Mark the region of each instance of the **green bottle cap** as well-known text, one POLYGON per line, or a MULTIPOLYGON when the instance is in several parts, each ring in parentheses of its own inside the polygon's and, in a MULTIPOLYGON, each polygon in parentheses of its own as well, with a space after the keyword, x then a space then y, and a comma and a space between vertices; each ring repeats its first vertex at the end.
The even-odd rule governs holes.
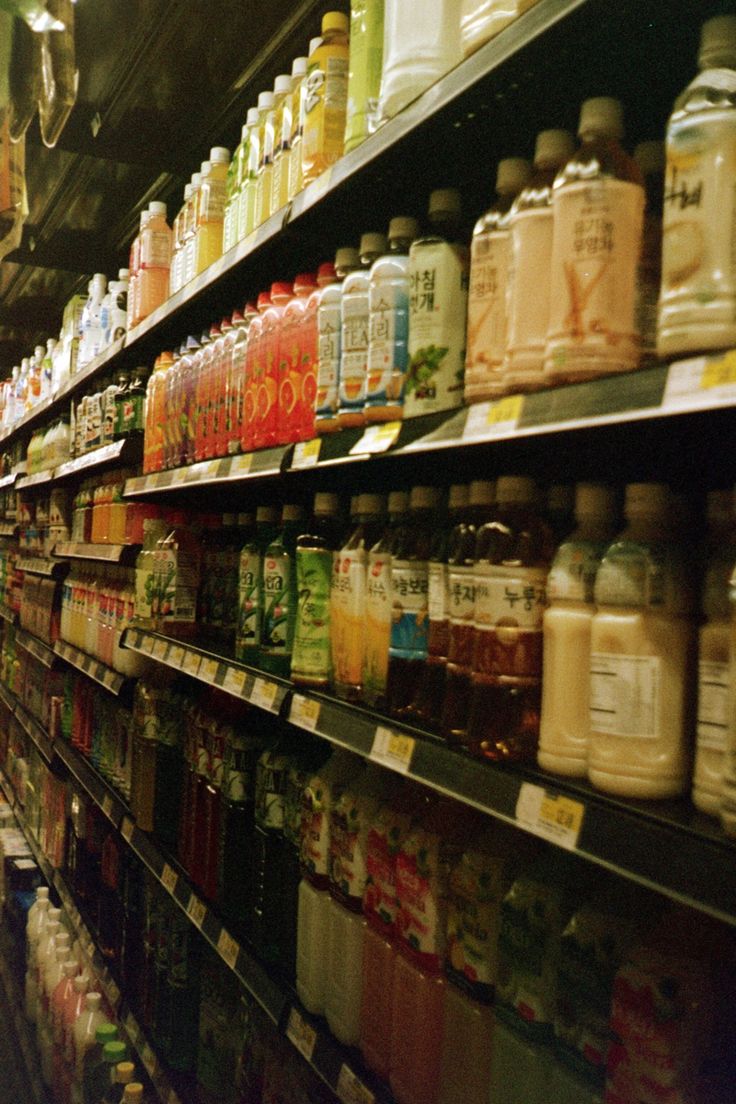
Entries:
POLYGON ((119 1040, 106 1043, 103 1050, 103 1058, 105 1062, 114 1065, 125 1061, 127 1057, 127 1048, 125 1043, 119 1040))
POLYGON ((106 1022, 98 1026, 95 1037, 97 1043, 103 1046, 108 1043, 115 1041, 117 1038, 117 1026, 112 1023, 106 1022))

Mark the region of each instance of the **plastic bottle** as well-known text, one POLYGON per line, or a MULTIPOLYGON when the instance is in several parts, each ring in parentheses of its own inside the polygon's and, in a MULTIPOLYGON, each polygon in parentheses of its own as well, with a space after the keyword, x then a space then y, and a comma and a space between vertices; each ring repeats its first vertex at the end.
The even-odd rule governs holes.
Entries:
POLYGON ((302 82, 307 73, 308 57, 299 57, 294 59, 292 65, 289 89, 281 102, 276 118, 276 141, 274 153, 270 212, 278 211, 289 202, 289 183, 292 137, 298 122, 299 93, 302 82))
POLYGON ((360 245, 360 269, 350 272, 344 280, 341 293, 341 325, 338 416, 340 427, 360 426, 365 422, 364 409, 366 395, 369 337, 369 300, 370 270, 374 262, 387 251, 387 241, 383 234, 367 233, 362 235, 360 245))
POLYGON ((103 331, 103 338, 102 347, 106 348, 125 334, 127 323, 127 303, 129 280, 129 269, 119 269, 118 274, 118 279, 109 283, 108 290, 102 305, 101 314, 101 324, 103 331))
POLYGON ((507 293, 511 260, 510 213, 515 199, 529 182, 531 173, 529 162, 520 158, 507 158, 498 163, 496 178, 496 199, 493 205, 475 224, 471 245, 468 304, 466 367, 464 381, 464 398, 469 403, 493 398, 502 392, 502 370, 507 341, 508 317, 507 293))
POLYGON ((345 278, 360 269, 360 258, 357 250, 351 247, 340 247, 336 253, 334 266, 321 265, 318 271, 318 280, 322 288, 317 307, 318 347, 317 380, 315 403, 315 428, 319 435, 340 429, 338 414, 340 394, 342 296, 345 278))
POLYGON ((590 725, 590 684, 588 675, 592 619, 595 613, 594 596, 595 578, 603 555, 612 540, 615 522, 615 495, 611 489, 597 484, 581 483, 576 487, 575 530, 556 552, 547 582, 548 609, 544 611, 543 632, 543 670, 539 749, 537 758, 540 766, 555 773, 576 777, 586 777, 590 725))
POLYGON ((350 48, 345 137, 345 152, 352 150, 374 131, 377 125, 377 114, 383 59, 384 17, 384 0, 351 0, 350 23, 350 48))
POLYGON ((461 61, 460 38, 460 0, 386 0, 384 20, 384 46, 380 98, 380 112, 383 118, 391 118, 461 61))
POLYGON ((37 969, 36 965, 39 945, 47 922, 50 905, 47 887, 40 887, 37 891, 37 898, 29 913, 26 929, 26 940, 25 1014, 31 1023, 35 1023, 38 994, 37 969), (38 893, 43 889, 45 895, 39 898, 38 893))
POLYGON ((296 540, 303 528, 303 513, 300 505, 284 504, 281 514, 281 529, 265 550, 263 562, 263 610, 260 648, 259 652, 260 664, 266 671, 288 678, 290 670, 297 602, 295 558, 296 540))
POLYGON ((169 283, 170 295, 174 295, 182 287, 183 271, 183 258, 184 236, 188 206, 190 202, 192 193, 192 186, 191 182, 185 185, 182 205, 176 215, 172 225, 172 253, 169 283))
POLYGON ((72 1070, 72 1104, 76 1104, 82 1097, 82 1090, 86 1057, 99 1041, 97 1035, 98 1029, 104 1025, 108 1029, 114 1026, 109 1024, 101 1010, 102 995, 98 992, 86 992, 84 996, 84 1005, 80 1014, 73 1022, 65 1040, 65 1057, 72 1070))
POLYGON ((295 277, 293 287, 294 294, 284 309, 281 326, 278 402, 278 417, 277 442, 283 444, 308 439, 314 434, 307 432, 309 413, 314 419, 314 393, 316 386, 317 321, 316 306, 307 314, 311 296, 317 289, 317 281, 311 273, 301 273, 295 277))
POLYGON ((410 298, 408 351, 409 359, 406 382, 405 416, 410 417, 453 408, 462 404, 464 374, 469 256, 467 246, 459 240, 461 231, 461 198, 457 189, 440 189, 430 193, 428 213, 429 231, 412 242, 409 257, 410 298))
POLYGON ((272 102, 265 117, 258 175, 256 183, 255 218, 255 226, 260 226, 272 214, 272 195, 275 153, 280 137, 278 129, 282 114, 284 101, 291 91, 291 75, 281 74, 275 78, 272 102))
POLYGON ((365 613, 365 648, 363 672, 363 698, 367 704, 374 707, 383 706, 385 700, 392 618, 391 554, 397 538, 404 539, 410 495, 403 491, 394 491, 389 494, 388 509, 389 521, 380 538, 369 550, 367 558, 365 613))
POLYGON ((505 26, 531 7, 537 0, 461 0, 461 21, 460 25, 462 54, 466 57, 502 30, 505 26))
POLYGON ((295 545, 295 564, 297 605, 294 626, 293 646, 291 662, 291 678, 294 683, 318 689, 328 687, 331 677, 330 620, 330 595, 334 560, 339 538, 337 519, 339 501, 336 495, 319 491, 314 498, 313 518, 306 533, 303 528, 295 545))
POLYGON ((238 575, 238 623, 235 650, 236 658, 242 662, 251 663, 258 658, 261 640, 263 597, 263 559, 266 549, 276 535, 277 513, 273 506, 257 506, 255 528, 246 541, 240 552, 238 575))
POLYGON ((392 602, 392 614, 386 694, 388 709, 396 717, 406 716, 416 695, 418 681, 422 676, 427 658, 428 640, 428 595, 429 557, 439 504, 439 490, 425 486, 412 487, 406 528, 398 531, 392 545, 390 570, 392 602))
POLYGON ((658 303, 661 280, 663 198, 665 189, 665 169, 666 161, 664 143, 658 140, 641 142, 635 148, 633 157, 643 176, 646 198, 643 227, 642 245, 637 274, 636 326, 641 342, 641 363, 643 367, 657 360, 657 337, 658 303))
POLYGON ((191 638, 196 631, 197 593, 199 588, 201 551, 199 541, 187 521, 186 515, 179 511, 172 511, 169 517, 168 532, 158 543, 154 556, 154 617, 157 599, 157 626, 159 631, 184 639, 191 638))
POLYGON ((686 781, 688 744, 692 719, 690 695, 694 684, 693 660, 692 597, 683 549, 677 542, 681 532, 671 493, 662 484, 631 484, 626 487, 625 506, 626 529, 607 549, 597 573, 594 593, 597 611, 592 621, 590 671, 591 732, 589 745, 588 776, 595 786, 612 793, 633 797, 670 797, 681 793, 686 781))
POLYGON ((729 234, 723 230, 732 224, 734 216, 731 159, 736 115, 733 98, 736 86, 736 15, 721 15, 707 21, 702 26, 698 63, 700 72, 676 101, 667 129, 667 162, 663 232, 662 286, 660 295, 657 350, 661 358, 688 352, 716 348, 731 348, 736 341, 736 275, 729 234))
POLYGON ((289 178, 288 191, 290 201, 304 188, 302 152, 309 84, 308 80, 309 58, 315 53, 322 39, 318 36, 309 41, 306 71, 293 91, 293 107, 291 145, 291 154, 289 164, 289 178))
POLYGON ((186 205, 181 238, 181 256, 179 272, 179 290, 187 285, 195 275, 196 247, 197 213, 198 199, 201 186, 203 168, 199 172, 192 174, 190 195, 186 205))
MULTIPOLYGON (((84 1104, 98 1104, 106 1088, 105 1075, 109 1073, 109 1066, 104 1057, 105 1046, 117 1043, 117 1027, 113 1023, 105 1022, 98 1025, 95 1031, 95 1040, 93 1046, 86 1048, 82 1056, 82 1093, 84 1104)), ((115 1049, 114 1056, 124 1060, 126 1051, 125 1045, 121 1043, 122 1049, 115 1049)))
POLYGON ((538 735, 542 665, 542 619, 545 603, 545 585, 552 553, 551 532, 538 513, 535 485, 529 478, 505 475, 496 482, 496 509, 494 518, 479 529, 476 542, 474 576, 474 628, 470 706, 467 739, 471 751, 491 759, 529 759, 535 757, 538 735))
POLYGON ((412 218, 399 217, 392 219, 389 225, 389 253, 375 261, 371 269, 369 292, 369 329, 368 374, 366 390, 365 417, 368 422, 391 421, 402 417, 405 381, 408 364, 409 315, 409 250, 418 233, 418 222, 412 218))
POLYGON ((305 185, 314 180, 335 163, 343 155, 347 105, 347 94, 349 63, 348 29, 349 18, 341 12, 326 12, 322 18, 320 42, 308 57, 304 127, 301 152, 303 179, 305 185))
POLYGON ((237 224, 240 188, 242 183, 243 162, 247 154, 247 149, 249 130, 246 122, 241 129, 241 138, 233 153, 226 175, 223 223, 223 233, 222 254, 226 254, 237 242, 237 224))
POLYGON ((532 177, 514 201, 508 216, 510 240, 506 350, 503 368, 503 388, 510 391, 526 391, 545 386, 544 365, 545 344, 549 325, 549 302, 553 231, 552 188, 556 174, 574 153, 574 139, 567 130, 546 130, 537 135, 532 177))
POLYGON ((636 331, 637 271, 642 243, 645 194, 640 169, 619 144, 623 133, 623 114, 620 102, 605 96, 583 102, 578 133, 583 144, 557 176, 553 188, 553 238, 550 289, 550 319, 545 352, 545 371, 551 380, 567 382, 636 369, 640 355, 640 336, 636 331), (592 232, 585 231, 592 222, 592 232))
POLYGON ((169 276, 172 242, 170 229, 166 221, 167 212, 166 204, 152 201, 149 205, 150 216, 141 231, 140 262, 138 289, 138 307, 140 320, 145 318, 165 302, 169 294, 169 276))
POLYGON ((223 147, 213 147, 210 151, 210 170, 203 173, 197 204, 197 228, 195 238, 195 273, 200 274, 222 255, 222 244, 225 198, 227 175, 230 162, 230 151, 223 147))
MULTIPOLYGON (((101 312, 107 286, 107 280, 104 274, 96 273, 89 284, 89 297, 86 305, 82 323, 82 333, 79 347, 78 362, 78 370, 83 367, 98 355, 102 347, 103 335, 101 325, 101 312)), ((20 402, 25 403, 25 389, 21 387, 22 394, 20 402)), ((23 361, 27 365, 27 357, 23 361)), ((28 370, 26 366, 26 377, 28 370)))
POLYGON ((330 908, 329 879, 329 865, 331 842, 331 811, 345 786, 364 770, 363 761, 350 752, 337 748, 324 766, 310 778, 304 797, 305 801, 302 826, 302 855, 303 875, 299 888, 297 932, 297 992, 305 1008, 313 1014, 324 1014, 329 961, 328 937, 330 908))
POLYGON ((117 1104, 116 1098, 118 1094, 116 1086, 131 1081, 134 1073, 134 1067, 127 1060, 127 1049, 124 1043, 117 1041, 106 1044, 103 1053, 103 1065, 99 1072, 99 1084, 100 1092, 97 1098, 97 1104, 117 1104), (125 1068, 121 1071, 124 1080, 118 1081, 121 1066, 125 1068))
POLYGON ((269 91, 259 93, 257 104, 257 119, 252 115, 248 152, 247 169, 241 191, 239 218, 240 239, 249 236, 257 226, 256 218, 257 210, 257 185, 265 134, 266 119, 273 106, 273 93, 269 91))

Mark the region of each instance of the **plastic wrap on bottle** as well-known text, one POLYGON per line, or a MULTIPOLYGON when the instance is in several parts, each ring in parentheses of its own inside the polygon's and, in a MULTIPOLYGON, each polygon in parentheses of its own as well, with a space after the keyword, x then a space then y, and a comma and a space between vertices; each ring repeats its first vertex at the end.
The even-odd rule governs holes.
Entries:
POLYGON ((56 143, 76 101, 78 82, 78 72, 75 67, 74 7, 71 0, 47 0, 47 7, 50 13, 64 24, 64 29, 46 32, 41 37, 41 79, 39 107, 42 140, 47 147, 52 148, 56 143))
POLYGON ((18 142, 23 136, 37 109, 41 82, 40 61, 40 39, 22 20, 16 19, 13 24, 9 79, 10 93, 9 120, 9 133, 12 142, 18 142))
POLYGON ((27 213, 27 207, 25 191, 25 143, 24 139, 17 143, 11 142, 8 112, 0 113, 0 261, 20 244, 23 222, 27 213))

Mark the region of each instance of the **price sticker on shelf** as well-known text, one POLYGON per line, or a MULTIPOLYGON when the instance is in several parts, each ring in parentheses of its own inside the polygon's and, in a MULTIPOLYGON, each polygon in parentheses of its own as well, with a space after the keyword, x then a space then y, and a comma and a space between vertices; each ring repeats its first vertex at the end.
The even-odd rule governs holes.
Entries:
POLYGON ((162 662, 166 660, 169 647, 168 642, 160 638, 156 638, 152 650, 152 654, 154 658, 162 662))
POLYGON ((410 767, 416 743, 413 737, 395 732, 382 726, 377 726, 370 755, 370 759, 401 773, 407 773, 410 767))
POLYGON ((171 644, 169 652, 168 660, 171 665, 177 667, 183 667, 184 663, 185 655, 184 649, 180 646, 171 644))
POLYGON ((178 880, 178 873, 167 863, 165 863, 161 875, 161 882, 168 892, 173 895, 175 891, 178 880))
POLYGON ((254 453, 243 453, 232 458, 232 463, 230 471, 230 477, 247 475, 250 471, 253 465, 254 453))
POLYGON ((341 1067, 336 1088, 336 1094, 343 1104, 374 1104, 375 1096, 363 1083, 350 1068, 347 1064, 343 1063, 341 1067))
POLYGON ((112 979, 109 983, 107 988, 108 998, 113 1006, 117 1007, 120 997, 120 990, 116 983, 112 979))
POLYGON ((316 437, 311 440, 298 442, 295 444, 291 467, 293 469, 302 469, 317 465, 321 449, 322 437, 316 437))
POLYGON ((299 694, 295 694, 291 704, 289 718, 292 723, 310 731, 315 731, 319 719, 321 704, 319 701, 305 697, 299 694))
POLYGON ((235 968, 240 949, 239 945, 225 929, 222 929, 217 942, 217 948, 218 952, 222 958, 231 969, 235 968))
POLYGON ((139 643, 140 650, 150 655, 153 652, 155 644, 155 639, 151 636, 144 633, 139 643))
POLYGON ((185 651, 183 659, 183 670, 189 675, 193 677, 198 674, 202 656, 192 651, 185 651))
POLYGON ((131 842, 134 830, 134 823, 129 817, 124 816, 121 824, 120 831, 123 838, 129 843, 131 842))
POLYGON ((247 672, 234 667, 228 667, 225 676, 223 683, 223 689, 228 692, 236 696, 242 696, 247 679, 247 672))
POLYGON ((201 930, 206 914, 206 905, 192 892, 187 907, 187 915, 195 926, 201 930))
POLYGON ((403 423, 399 421, 369 425, 359 440, 350 450, 350 455, 376 454, 387 451, 397 440, 403 423))
POLYGON ((474 404, 469 408, 462 436, 464 440, 497 436, 504 436, 511 433, 516 429, 523 410, 524 395, 510 395, 492 402, 474 404))
POLYGON ((135 1042, 139 1034, 139 1028, 137 1023, 132 1014, 133 1013, 128 1013, 124 1022, 125 1031, 133 1042, 135 1042))
POLYGON ((297 1008, 292 1007, 289 1014, 286 1032, 287 1037, 307 1061, 311 1062, 316 1042, 317 1035, 316 1031, 306 1020, 297 1008))
POLYGON ((547 793, 543 787, 527 782, 522 782, 516 806, 516 819, 518 823, 532 833, 569 850, 575 850, 584 818, 585 807, 582 802, 560 795, 553 796, 547 793))
POLYGON ((102 812, 110 819, 112 819, 113 807, 113 799, 111 795, 105 794, 102 801, 102 812))
POLYGON ((668 367, 666 383, 661 403, 662 408, 683 408, 688 409, 733 403, 736 399, 736 350, 731 350, 722 355, 702 356, 689 358, 674 362, 668 367))
POLYGON ((255 679, 250 699, 253 704, 267 710, 273 710, 274 704, 277 694, 278 688, 277 684, 270 682, 259 677, 255 679))
POLYGON ((199 668, 198 677, 209 683, 214 684, 218 675, 219 664, 217 660, 206 657, 202 657, 199 668))

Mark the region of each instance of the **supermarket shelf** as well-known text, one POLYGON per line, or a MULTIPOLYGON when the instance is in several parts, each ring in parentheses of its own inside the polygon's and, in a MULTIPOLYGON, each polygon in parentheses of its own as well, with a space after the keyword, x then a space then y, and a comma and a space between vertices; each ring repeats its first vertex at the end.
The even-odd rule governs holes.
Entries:
POLYGON ((133 437, 125 438, 109 443, 73 459, 65 462, 53 470, 53 481, 57 482, 69 477, 119 461, 123 463, 131 463, 138 460, 142 454, 142 439, 140 435, 133 437))
POLYGON ((69 541, 56 543, 52 551, 52 557, 66 560, 75 559, 108 563, 120 563, 128 559, 132 559, 139 550, 141 545, 124 545, 88 543, 69 541))
POLYGON ((16 642, 45 666, 50 668, 57 658, 52 648, 31 633, 24 629, 18 628, 15 635, 16 642))
POLYGON ((0 490, 5 490, 12 486, 16 482, 17 474, 15 471, 0 477, 0 490))
POLYGON ((120 694, 128 680, 127 677, 117 672, 100 661, 63 640, 57 640, 53 650, 54 654, 76 668, 110 692, 116 696, 120 694))
POLYGON ((0 703, 2 703, 9 712, 13 713, 18 703, 15 694, 2 682, 0 682, 0 703))
POLYGON ((54 475, 53 469, 48 469, 43 471, 34 473, 29 475, 23 475, 18 478, 16 484, 16 490, 22 490, 29 489, 47 485, 53 481, 54 475))
POLYGON ((60 562, 41 556, 20 556, 16 562, 16 570, 42 576, 49 577, 60 574, 66 566, 60 562))
POLYGON ((54 755, 54 743, 46 731, 38 721, 26 710, 24 706, 17 702, 14 711, 14 716, 20 726, 33 743, 46 763, 50 765, 54 755))
POLYGON ((289 450, 287 445, 219 459, 202 461, 188 466, 157 472, 127 480, 123 497, 132 498, 185 488, 236 483, 246 479, 261 478, 280 474, 286 454, 289 450))
POLYGON ((9 538, 13 538, 17 537, 19 527, 17 522, 11 521, 0 522, 0 537, 9 538))
POLYGON ((4 603, 0 603, 0 617, 8 623, 11 624, 16 624, 18 619, 18 613, 4 603))

